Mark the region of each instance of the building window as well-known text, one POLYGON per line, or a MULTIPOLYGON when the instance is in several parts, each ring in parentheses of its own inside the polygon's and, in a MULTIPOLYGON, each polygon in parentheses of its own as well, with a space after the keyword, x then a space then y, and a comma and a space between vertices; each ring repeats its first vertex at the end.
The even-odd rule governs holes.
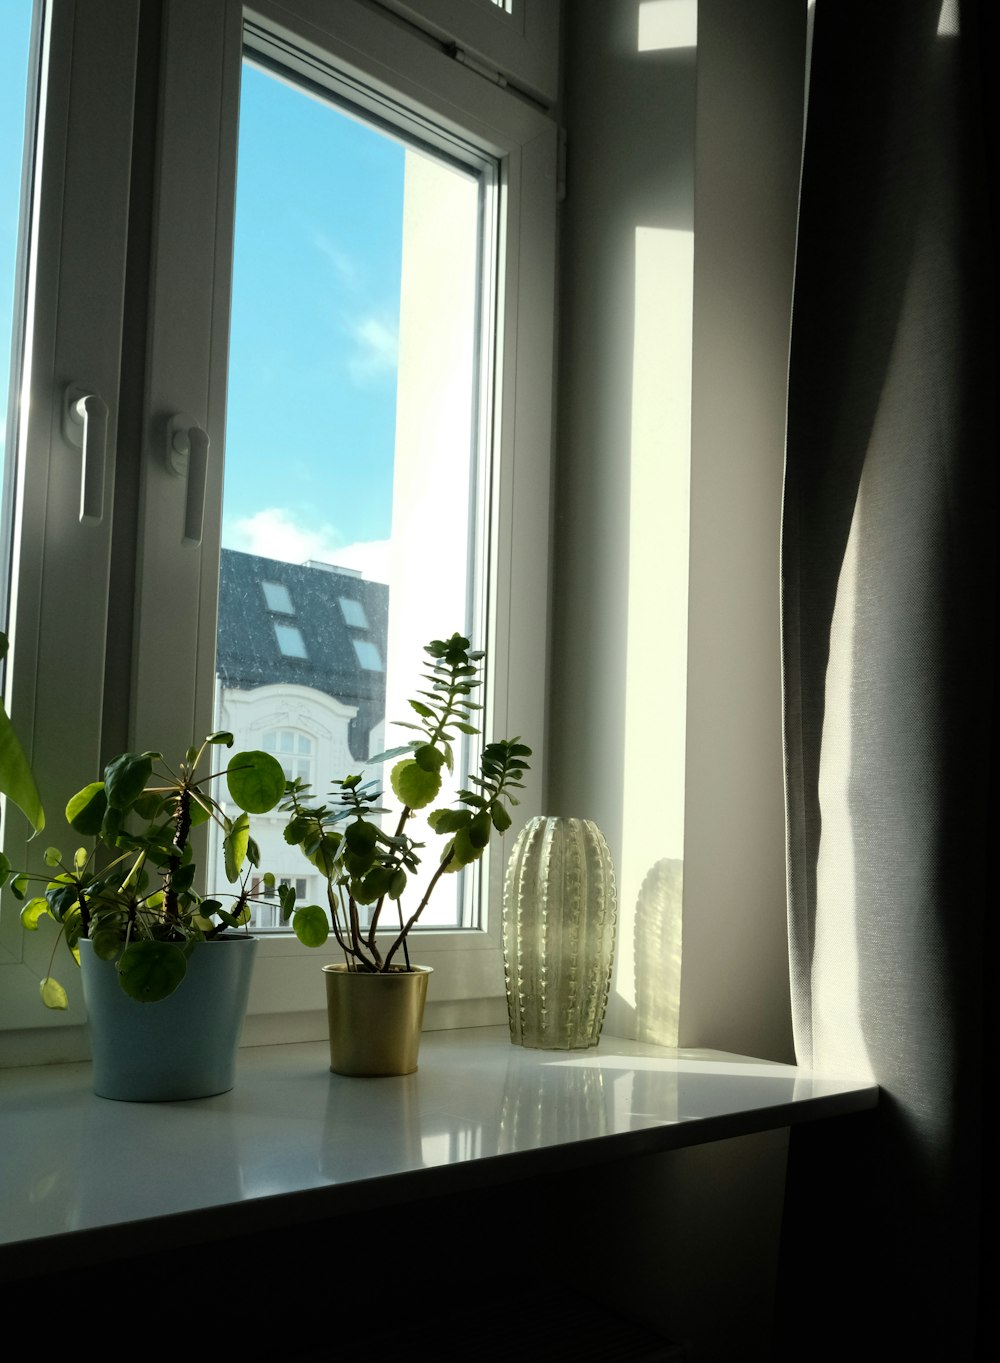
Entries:
POLYGON ((298 627, 275 623, 274 631, 281 653, 286 657, 304 659, 308 658, 308 652, 301 632, 298 627))
POLYGON ((349 627, 367 630, 369 625, 366 613, 363 604, 354 598, 339 597, 339 606, 345 622, 349 627))
POLYGON ((383 662, 377 646, 369 640, 353 638, 352 643, 354 652, 361 667, 367 671, 379 672, 383 670, 383 662))
POLYGON ((299 780, 312 785, 314 778, 314 765, 313 760, 314 746, 312 738, 300 731, 289 729, 265 731, 261 736, 261 747, 279 760, 288 780, 299 780))
POLYGON ((295 615, 295 610, 288 589, 284 584, 268 581, 262 581, 261 586, 267 607, 271 612, 288 615, 295 615))

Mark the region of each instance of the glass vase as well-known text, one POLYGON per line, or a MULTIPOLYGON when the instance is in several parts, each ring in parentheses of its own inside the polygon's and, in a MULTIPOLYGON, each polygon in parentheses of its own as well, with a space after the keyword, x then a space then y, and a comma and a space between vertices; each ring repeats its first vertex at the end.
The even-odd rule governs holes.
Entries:
POLYGON ((596 823, 578 818, 537 816, 521 830, 510 855, 505 880, 503 922, 505 976, 511 1041, 532 1048, 567 1050, 590 1048, 599 1042, 607 1005, 613 960, 616 917, 616 894, 613 866, 608 846, 596 823))

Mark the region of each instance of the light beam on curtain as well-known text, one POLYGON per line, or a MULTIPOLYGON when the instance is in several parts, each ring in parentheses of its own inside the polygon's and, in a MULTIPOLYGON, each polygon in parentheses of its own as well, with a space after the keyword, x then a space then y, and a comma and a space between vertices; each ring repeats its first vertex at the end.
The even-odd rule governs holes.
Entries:
POLYGON ((972 1358, 975 1334, 986 903, 997 898, 986 873, 993 832, 995 589, 994 281, 988 188, 992 169, 982 97, 983 5, 948 3, 944 23, 941 0, 816 0, 792 329, 782 563, 790 957, 797 1058, 819 1069, 870 1071, 884 1090, 874 1154, 876 1199, 855 1231, 877 1245, 883 1319, 892 1339, 920 1341, 919 1357, 972 1358))

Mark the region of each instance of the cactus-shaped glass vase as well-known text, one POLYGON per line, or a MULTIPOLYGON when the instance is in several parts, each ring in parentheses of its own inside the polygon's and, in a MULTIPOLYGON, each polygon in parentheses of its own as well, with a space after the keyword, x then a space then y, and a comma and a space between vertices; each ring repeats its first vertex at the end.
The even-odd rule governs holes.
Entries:
POLYGON ((612 971, 616 914, 616 892, 611 856, 603 835, 593 822, 575 817, 533 817, 517 836, 506 870, 503 913, 504 962, 511 1039, 514 1044, 541 1049, 582 1049, 598 1045, 606 1009, 612 971))

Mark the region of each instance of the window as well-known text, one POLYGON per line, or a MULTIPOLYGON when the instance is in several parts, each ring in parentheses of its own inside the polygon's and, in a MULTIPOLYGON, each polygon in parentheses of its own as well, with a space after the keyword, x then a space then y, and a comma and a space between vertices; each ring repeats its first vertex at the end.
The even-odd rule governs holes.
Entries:
POLYGON ((295 612, 287 587, 282 584, 269 581, 262 581, 261 585, 267 607, 272 612, 294 616, 295 612))
MULTIPOLYGON (((311 676, 273 696, 254 659, 225 646, 247 675, 222 688, 216 667, 219 566, 264 557, 283 526, 273 518, 258 541, 225 541, 229 485, 264 485, 245 432, 254 420, 274 433, 266 455, 291 486, 300 449, 283 445, 294 408, 260 371, 250 378, 251 406, 225 411, 227 380, 236 396, 247 375, 229 326, 234 222, 240 252, 236 168, 242 74, 280 80, 316 112, 366 123, 399 150, 413 178, 473 187, 476 278, 486 282, 461 349, 487 361, 448 399, 421 400, 419 333, 415 327, 413 383, 397 390, 393 438, 433 452, 440 419, 462 409, 466 445, 487 451, 455 491, 410 458, 413 486, 457 495, 484 571, 424 578, 423 595, 461 588, 461 616, 488 646, 487 710, 490 731, 528 734, 539 753, 523 813, 537 805, 542 777, 553 299, 555 126, 546 116, 363 5, 260 1, 246 17, 237 1, 166 0, 159 70, 146 69, 157 42, 141 41, 139 8, 124 1, 95 7, 50 7, 39 24, 41 99, 31 198, 22 209, 31 233, 18 261, 25 337, 18 480, 8 501, 13 547, 9 705, 51 809, 127 743, 179 751, 213 727, 217 694, 258 698, 256 735, 290 729, 317 686, 311 676), (82 451, 65 440, 65 388, 78 383, 99 396, 108 408, 107 444, 82 451), (166 417, 207 434, 204 487, 167 456, 166 417), (101 514, 80 516, 81 481, 94 485, 98 465, 104 472, 101 514), (150 164, 156 136, 158 182, 148 190, 131 168, 150 164)), ((315 742, 357 748, 382 737, 373 697, 412 688, 411 663, 395 681, 393 639, 409 659, 407 570, 385 616, 387 655, 380 644, 378 579, 349 562, 337 567, 314 536, 303 543, 297 571, 352 578, 351 606, 336 605, 343 631, 362 629, 355 605, 367 623, 366 637, 348 634, 360 684, 357 696, 324 695, 328 714, 315 742)), ((441 1000, 503 994, 496 915, 462 933, 439 933, 427 947, 441 1000)), ((1 1024, 25 1028, 38 1021, 37 984, 51 945, 41 937, 26 943, 9 905, 0 919, 1 1024)), ((309 1008, 321 956, 282 936, 262 943, 250 1011, 309 1008)), ((295 669, 313 669, 316 649, 305 598, 284 572, 258 577, 256 604, 295 669)), ((398 545, 406 569, 419 569, 438 540, 453 539, 450 515, 429 502, 398 545)), ((353 334, 362 384, 389 342, 376 317, 353 334)), ((306 477, 314 508, 334 508, 339 485, 330 471, 306 477)), ((345 418, 331 412, 315 440, 354 439, 345 418)), ((503 853, 488 868, 483 902, 500 904, 503 853)), ((20 831, 11 819, 3 832, 12 861, 24 862, 20 831)), ((430 279, 416 253, 415 296, 430 279)), ((415 642, 455 626, 451 606, 447 617, 415 642)), ((268 504, 236 512, 243 522, 273 507, 268 504)), ((407 318, 400 313, 399 346, 407 346, 407 318)), ((321 365, 310 384, 325 387, 321 365)))
POLYGON ((285 657, 306 659, 308 654, 303 636, 297 627, 275 622, 273 627, 280 651, 285 657))
POLYGON ((369 626, 367 617, 362 603, 352 598, 338 597, 341 612, 345 622, 349 627, 367 630, 369 626))

